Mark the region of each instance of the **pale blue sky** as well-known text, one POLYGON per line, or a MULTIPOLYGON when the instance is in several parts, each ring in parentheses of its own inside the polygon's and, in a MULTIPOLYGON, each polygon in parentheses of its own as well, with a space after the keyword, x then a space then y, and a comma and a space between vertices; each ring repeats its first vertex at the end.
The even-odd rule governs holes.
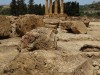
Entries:
MULTIPOLYGON (((80 3, 80 5, 89 4, 93 2, 94 1, 100 1, 100 0, 64 0, 65 2, 70 1, 76 1, 80 3)), ((9 4, 11 1, 12 0, 0 0, 0 5, 9 4)), ((44 4, 45 2, 45 0, 34 0, 35 2, 35 4, 39 4, 40 3, 44 4)), ((27 2, 30 0, 25 0, 27 4, 27 2)), ((53 0, 53 1, 54 1, 55 0, 53 0)))

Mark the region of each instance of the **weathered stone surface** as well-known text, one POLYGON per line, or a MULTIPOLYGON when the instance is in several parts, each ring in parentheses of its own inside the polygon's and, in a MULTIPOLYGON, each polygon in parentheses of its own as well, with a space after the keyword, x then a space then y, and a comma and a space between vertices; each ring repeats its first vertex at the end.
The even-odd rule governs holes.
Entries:
POLYGON ((100 75, 100 70, 98 70, 97 73, 97 75, 100 75))
POLYGON ((0 74, 3 75, 21 75, 19 74, 24 75, 82 75, 80 74, 87 75, 93 75, 93 67, 91 66, 89 61, 86 61, 88 60, 84 58, 80 55, 73 55, 69 54, 65 51, 51 51, 41 50, 37 50, 39 51, 30 52, 22 53, 14 60, 8 64, 3 71, 4 72, 0 74))
POLYGON ((55 25, 59 25, 59 20, 55 19, 45 19, 43 20, 45 24, 50 24, 55 25))
MULTIPOLYGON (((78 33, 76 34, 83 33, 81 34, 86 33, 87 33, 87 29, 84 23, 80 21, 60 21, 60 23, 59 27, 63 30, 72 30, 69 32, 78 33)), ((86 21, 86 23, 87 23, 87 22, 86 21)))
POLYGON ((22 37, 21 44, 21 48, 24 49, 26 48, 27 49, 30 51, 30 50, 41 49, 45 49, 45 50, 49 49, 53 49, 54 47, 54 36, 55 38, 53 30, 47 28, 41 27, 40 28, 34 29, 31 31, 27 33, 22 37))
POLYGON ((83 21, 86 26, 86 27, 90 27, 89 26, 90 21, 88 20, 84 20, 86 21, 83 21))
POLYGON ((62 30, 71 29, 71 25, 72 25, 71 21, 60 21, 60 25, 59 26, 62 30))
MULTIPOLYGON (((99 68, 100 64, 100 63, 96 62, 98 61, 93 61, 93 65, 94 67, 98 66, 99 68)), ((99 69, 98 67, 97 71, 99 69)))
MULTIPOLYGON (((45 25, 46 28, 37 28, 38 23, 37 25, 38 19, 34 20, 35 24, 34 22, 35 27, 30 32, 31 28, 31 27, 28 28, 29 24, 33 23, 33 19, 33 15, 28 15, 26 15, 17 17, 11 16, 4 16, 2 20, 5 20, 10 21, 11 27, 10 26, 11 33, 9 34, 7 33, 8 36, 6 37, 11 37, 11 34, 16 34, 16 27, 17 29, 17 33, 22 36, 21 33, 22 31, 24 35, 25 34, 22 38, 12 38, 0 40, 0 75, 42 75, 100 75, 100 34, 99 36, 100 28, 100 22, 90 22, 90 24, 88 28, 88 33, 86 34, 71 34, 74 33, 80 33, 80 29, 81 30, 85 28, 81 26, 82 24, 88 23, 87 20, 87 18, 84 22, 80 17, 80 19, 76 18, 73 18, 68 21, 69 20, 65 21, 62 20, 60 25, 58 24, 61 22, 51 22, 51 20, 48 21, 45 25), (71 29, 74 25, 75 30, 76 31, 74 31, 70 33, 69 34, 68 29, 71 29), (52 28, 55 28, 55 33, 58 35, 55 35, 53 29, 52 28), (79 20, 82 20, 83 23, 81 24, 79 20), (19 42, 21 46, 21 49, 19 48, 19 42), (19 21, 22 25, 19 25, 18 22, 19 21), (57 45, 57 50, 54 50, 55 48, 57 45), (28 21, 31 23, 26 23, 26 21, 28 21), (29 32, 27 32, 27 28, 29 29, 29 32), (56 28, 58 29, 58 33, 57 33, 56 28), (20 53, 19 52, 19 51, 25 51, 20 53), (81 51, 79 50, 82 48, 83 48, 81 51), (94 74, 93 73, 93 68, 94 70, 94 74), (27 20, 30 19, 32 19, 32 20, 27 20), (60 27, 58 28, 57 28, 58 26, 60 27), (84 45, 87 44, 87 46, 84 45), (25 30, 26 27, 26 32, 25 30), (56 39, 54 38, 57 37, 56 39), (56 40, 57 42, 54 41, 56 40), (27 51, 29 52, 24 52, 27 51), (79 26, 79 30, 78 28, 79 26)), ((3 26, 1 25, 2 29, 1 32, 4 32, 3 34, 5 34, 5 31, 8 31, 3 29, 3 26)), ((57 20, 59 19, 60 21, 59 15, 56 16, 57 20)), ((7 27, 7 23, 3 23, 5 24, 5 26, 4 29, 6 29, 5 27, 7 27)), ((41 17, 39 16, 34 15, 36 17, 35 18, 39 17, 37 18, 41 17)), ((7 35, 2 35, 4 36, 1 38, 3 38, 7 35)), ((0 19, 0 23, 2 23, 0 19)), ((53 17, 48 17, 50 18, 54 17, 52 16, 53 17)), ((4 21, 3 22, 7 22, 5 21, 4 21)), ((40 25, 42 24, 41 22, 40 25)))
POLYGON ((43 20, 46 28, 48 28, 57 29, 59 25, 59 20, 55 19, 45 19, 43 20))
POLYGON ((71 30, 75 33, 77 34, 81 33, 82 34, 86 34, 87 32, 87 28, 83 22, 81 21, 73 21, 71 26, 71 30))
POLYGON ((18 19, 18 17, 16 16, 8 16, 6 17, 10 20, 11 28, 11 32, 10 37, 17 37, 18 36, 17 31, 17 27, 16 22, 18 19))
POLYGON ((65 21, 66 19, 67 18, 63 16, 65 15, 61 15, 61 17, 59 17, 60 20, 65 21))
POLYGON ((17 33, 22 36, 23 35, 27 32, 35 28, 39 27, 43 27, 44 26, 43 21, 43 17, 38 16, 34 15, 23 15, 25 16, 20 16, 16 23, 17 27, 17 33))
POLYGON ((82 17, 81 19, 86 26, 87 27, 89 27, 90 19, 86 17, 82 17))
POLYGON ((0 38, 3 38, 10 37, 11 31, 11 27, 12 29, 10 21, 6 16, 0 16, 0 38))
POLYGON ((98 46, 85 44, 83 47, 81 47, 80 51, 85 52, 100 52, 100 47, 98 46))
MULTIPOLYGON (((15 59, 16 55, 17 57, 19 53, 19 45, 21 38, 10 38, 8 39, 0 39, 0 72, 3 70, 8 63, 15 59)), ((2 75, 1 73, 0 75, 2 75)))

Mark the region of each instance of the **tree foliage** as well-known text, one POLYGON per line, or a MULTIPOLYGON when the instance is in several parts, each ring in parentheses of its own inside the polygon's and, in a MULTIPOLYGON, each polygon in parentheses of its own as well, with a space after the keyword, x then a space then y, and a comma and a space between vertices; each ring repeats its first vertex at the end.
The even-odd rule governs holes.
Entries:
POLYGON ((29 14, 33 14, 34 12, 34 0, 29 0, 28 8, 28 12, 29 14))
POLYGON ((15 16, 19 15, 23 15, 27 13, 27 7, 25 3, 25 0, 19 0, 15 1, 17 0, 12 0, 11 4, 10 5, 11 11, 11 15, 15 15, 15 16))
POLYGON ((11 11, 11 15, 15 15, 15 16, 27 14, 31 14, 44 15, 45 10, 45 6, 40 4, 39 5, 37 4, 34 5, 34 0, 29 0, 29 2, 28 7, 25 3, 25 0, 19 0, 15 1, 17 0, 12 0, 11 4, 10 5, 11 11))
POLYGON ((17 0, 17 15, 23 15, 27 13, 27 7, 25 3, 25 0, 17 0))
POLYGON ((16 16, 17 12, 17 7, 16 0, 12 0, 11 5, 10 3, 11 10, 11 14, 15 16, 16 16))
POLYGON ((75 1, 76 2, 70 2, 64 3, 64 11, 67 15, 72 16, 79 16, 80 15, 79 10, 79 3, 75 1))
POLYGON ((94 17, 98 18, 96 17, 100 17, 100 1, 96 2, 94 2, 91 4, 80 6, 80 15, 82 16, 86 15, 87 16, 94 17))

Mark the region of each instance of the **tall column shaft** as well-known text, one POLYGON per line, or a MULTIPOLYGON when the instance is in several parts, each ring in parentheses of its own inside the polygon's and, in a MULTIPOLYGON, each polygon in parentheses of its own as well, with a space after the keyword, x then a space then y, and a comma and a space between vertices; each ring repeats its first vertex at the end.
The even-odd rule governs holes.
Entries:
POLYGON ((50 14, 52 14, 52 0, 50 0, 50 14))
POLYGON ((57 14, 58 14, 58 0, 55 0, 55 9, 54 13, 57 14))
POLYGON ((64 0, 61 0, 61 6, 60 13, 63 14, 64 14, 64 0))
POLYGON ((48 15, 48 0, 46 0, 45 3, 45 15, 48 15))

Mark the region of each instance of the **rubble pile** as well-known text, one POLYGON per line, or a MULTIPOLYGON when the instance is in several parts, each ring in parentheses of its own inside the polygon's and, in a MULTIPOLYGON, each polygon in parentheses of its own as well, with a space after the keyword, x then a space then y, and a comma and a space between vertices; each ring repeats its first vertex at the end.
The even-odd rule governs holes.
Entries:
POLYGON ((56 18, 56 15, 53 19, 53 16, 49 18, 49 16, 45 17, 45 16, 32 15, 26 14, 27 15, 13 16, 0 16, 0 75, 47 75, 100 75, 100 28, 100 22, 90 22, 92 21, 85 17, 63 17, 65 16, 60 17, 59 14, 56 18))

